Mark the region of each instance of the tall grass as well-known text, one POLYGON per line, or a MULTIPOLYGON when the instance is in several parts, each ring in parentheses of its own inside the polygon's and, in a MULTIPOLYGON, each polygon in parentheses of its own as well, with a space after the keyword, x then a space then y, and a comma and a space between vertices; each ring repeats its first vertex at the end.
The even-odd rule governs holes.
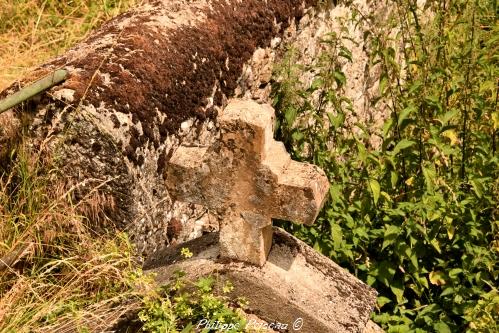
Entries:
POLYGON ((16 158, 8 171, 0 174, 0 332, 56 331, 57 326, 70 325, 77 327, 86 327, 92 331, 97 331, 120 317, 123 312, 137 305, 134 277, 141 275, 139 265, 132 258, 133 249, 126 236, 112 229, 106 234, 97 234, 89 228, 84 218, 78 214, 78 205, 72 204, 63 184, 54 184, 52 175, 55 171, 47 161, 40 160, 36 154, 21 146, 17 151, 16 158))
MULTIPOLYGON (((93 232, 86 219, 78 214, 79 204, 73 204, 70 200, 70 194, 63 184, 54 181, 57 172, 48 161, 40 160, 38 155, 22 145, 15 147, 1 147, 2 159, 14 158, 7 163, 0 163, 0 332, 63 331, 69 327, 98 332, 117 319, 124 312, 137 306, 140 302, 137 297, 136 278, 141 275, 139 265, 133 259, 133 249, 125 234, 110 229, 106 234, 93 232)), ((59 1, 43 0, 0 0, 0 90, 21 76, 31 68, 65 51, 103 22, 137 4, 138 0, 59 1)))
POLYGON ((133 6, 138 4, 142 0, 74 0, 68 1, 46 0, 0 0, 0 90, 23 75, 26 71, 50 58, 60 54, 83 38, 93 29, 97 27, 103 22, 123 12, 133 6))

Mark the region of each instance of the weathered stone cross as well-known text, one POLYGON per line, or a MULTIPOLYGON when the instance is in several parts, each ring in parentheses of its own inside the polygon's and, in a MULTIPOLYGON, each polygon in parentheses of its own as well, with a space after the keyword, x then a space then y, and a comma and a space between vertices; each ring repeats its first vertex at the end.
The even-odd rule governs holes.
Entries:
POLYGON ((323 171, 316 166, 291 160, 282 142, 273 140, 274 109, 267 105, 261 105, 252 101, 232 100, 220 116, 221 140, 211 147, 192 147, 182 146, 177 149, 171 158, 167 170, 167 185, 170 193, 175 199, 203 205, 222 214, 224 220, 220 227, 220 249, 222 257, 248 262, 263 267, 272 244, 272 218, 291 221, 304 224, 312 224, 321 208, 329 187, 327 178, 323 171))

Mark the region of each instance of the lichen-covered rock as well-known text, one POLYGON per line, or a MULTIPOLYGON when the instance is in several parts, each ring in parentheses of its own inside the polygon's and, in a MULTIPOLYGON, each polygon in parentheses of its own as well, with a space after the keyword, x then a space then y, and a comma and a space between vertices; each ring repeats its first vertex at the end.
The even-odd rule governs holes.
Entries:
MULTIPOLYGON (((0 115, 0 144, 13 137, 25 123, 29 128, 31 146, 54 159, 69 188, 74 188, 74 200, 90 202, 81 206, 83 212, 101 225, 111 223, 127 229, 141 252, 147 254, 174 240, 183 240, 198 236, 207 231, 217 229, 219 216, 202 206, 171 201, 164 180, 166 165, 178 145, 210 146, 219 135, 217 115, 226 105, 228 98, 238 96, 269 104, 272 73, 288 45, 297 47, 301 63, 308 65, 324 50, 320 39, 332 29, 338 29, 337 18, 351 13, 346 5, 335 7, 332 1, 318 6, 316 0, 162 0, 151 1, 108 22, 81 43, 61 56, 40 67, 19 83, 0 93, 1 98, 16 91, 19 87, 61 67, 68 69, 71 75, 67 81, 39 96, 24 107, 0 115)), ((362 48, 363 33, 368 27, 350 27, 355 40, 359 39, 358 51, 352 64, 345 64, 355 76, 350 91, 365 114, 371 115, 371 109, 366 106, 364 93, 373 79, 364 75, 368 48, 362 48)), ((357 0, 353 4, 361 3, 363 10, 384 11, 381 6, 357 0)))
MULTIPOLYGON (((201 208, 178 203, 175 210, 164 185, 163 174, 172 151, 179 143, 208 144, 214 139, 217 128, 215 123, 217 112, 225 105, 227 98, 234 94, 243 66, 257 49, 269 47, 273 38, 280 36, 293 21, 302 16, 306 7, 314 5, 312 0, 228 1, 216 0, 180 1, 164 1, 149 2, 108 22, 79 45, 30 74, 23 82, 40 77, 57 68, 63 67, 69 70, 70 76, 67 81, 44 94, 32 105, 30 127, 32 145, 55 158, 69 186, 75 186, 75 200, 89 198, 101 208, 97 211, 90 206, 86 212, 103 223, 110 223, 129 228, 141 251, 150 252, 167 242, 168 226, 172 218, 180 222, 179 230, 186 226, 184 213, 203 212, 201 208)), ((18 88, 10 87, 1 96, 14 92, 18 88)), ((184 231, 178 230, 171 238, 178 237, 184 231)))
POLYGON ((223 221, 220 225, 220 243, 221 255, 226 259, 243 261, 260 266, 265 264, 272 242, 272 219, 288 220, 308 225, 313 224, 322 207, 329 190, 329 183, 326 175, 321 169, 314 165, 291 160, 282 142, 273 140, 274 111, 270 105, 261 105, 253 101, 235 99, 230 101, 219 118, 221 133, 220 139, 212 146, 180 146, 174 153, 167 168, 166 184, 170 195, 183 201, 197 203, 217 212, 222 216, 223 221))
MULTIPOLYGON (((268 73, 272 73, 280 63, 284 52, 289 51, 294 55, 284 65, 290 67, 299 66, 301 87, 306 90, 319 75, 322 58, 330 56, 331 50, 325 40, 336 41, 351 53, 351 61, 339 56, 334 65, 345 74, 346 81, 340 93, 350 99, 352 112, 346 114, 346 119, 350 124, 361 123, 371 132, 370 142, 374 147, 380 144, 379 135, 383 122, 389 115, 386 102, 373 103, 380 98, 379 83, 381 72, 381 64, 372 62, 375 50, 373 46, 374 36, 379 33, 393 38, 391 45, 399 55, 404 46, 396 28, 390 26, 390 16, 394 14, 394 6, 381 1, 353 0, 351 1, 337 2, 333 5, 307 8, 304 15, 288 27, 282 37, 275 38, 270 47, 255 52, 252 58, 244 67, 236 95, 256 99, 267 104, 271 98, 271 87, 268 73)), ((284 81, 285 77, 273 76, 273 80, 284 81)), ((335 113, 336 109, 332 107, 326 111, 335 113)), ((313 96, 318 99, 319 92, 313 96)))

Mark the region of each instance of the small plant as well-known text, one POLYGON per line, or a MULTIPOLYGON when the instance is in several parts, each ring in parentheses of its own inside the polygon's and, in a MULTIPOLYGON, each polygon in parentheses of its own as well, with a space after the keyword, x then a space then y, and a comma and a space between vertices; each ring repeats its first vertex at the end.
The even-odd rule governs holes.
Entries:
MULTIPOLYGON (((225 332, 243 332, 246 324, 244 317, 238 311, 233 309, 238 303, 232 302, 225 296, 216 296, 214 292, 215 278, 210 277, 199 278, 194 284, 185 279, 185 274, 178 271, 172 283, 154 291, 149 297, 145 299, 143 308, 139 313, 139 320, 144 323, 142 330, 155 333, 176 332, 192 332, 195 327, 201 332, 213 332, 217 331, 216 327, 224 327, 225 332)), ((232 291, 233 287, 228 281, 222 288, 222 295, 232 291)))
POLYGON ((187 248, 183 247, 181 250, 181 255, 185 258, 187 259, 192 257, 193 255, 193 253, 189 250, 191 249, 187 248))

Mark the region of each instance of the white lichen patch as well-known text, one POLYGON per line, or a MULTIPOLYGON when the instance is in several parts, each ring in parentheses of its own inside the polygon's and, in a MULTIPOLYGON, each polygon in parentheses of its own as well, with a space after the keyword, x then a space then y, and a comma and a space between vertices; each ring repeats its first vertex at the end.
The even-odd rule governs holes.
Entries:
POLYGON ((53 97, 60 100, 70 103, 72 103, 73 102, 75 98, 74 97, 75 91, 71 89, 64 88, 56 91, 52 93, 53 97))

